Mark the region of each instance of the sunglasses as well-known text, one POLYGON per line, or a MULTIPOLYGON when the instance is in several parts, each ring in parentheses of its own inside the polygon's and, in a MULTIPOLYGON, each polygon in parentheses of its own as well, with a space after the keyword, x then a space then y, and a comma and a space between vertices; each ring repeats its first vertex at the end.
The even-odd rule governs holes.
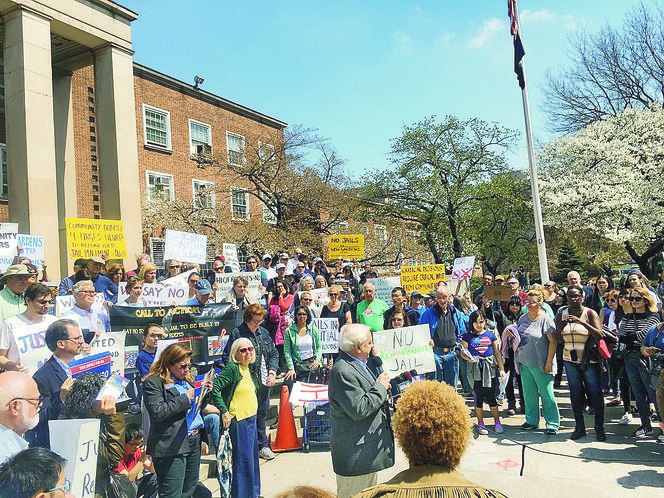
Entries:
POLYGON ((640 302, 644 299, 643 298, 642 296, 633 297, 635 296, 629 296, 628 300, 631 302, 640 302))
POLYGON ((254 347, 250 347, 252 346, 249 347, 241 348, 240 347, 239 352, 243 354, 248 352, 252 352, 254 351, 254 347))
POLYGON ((180 268, 180 265, 170 265, 169 268, 172 269, 180 268))
POLYGON ((606 301, 610 303, 614 302, 617 302, 617 299, 613 298, 611 298, 606 301))
POLYGON ((337 293, 329 293, 328 296, 331 297, 338 297, 339 294, 337 293))
POLYGON ((554 286, 550 284, 549 284, 545 284, 544 287, 546 288, 550 288, 554 286))
POLYGON ((312 298, 301 298, 300 300, 304 302, 308 302, 312 301, 312 298))
POLYGON ((299 316, 305 317, 309 316, 305 313, 298 313, 297 312, 296 316, 301 317, 299 316))

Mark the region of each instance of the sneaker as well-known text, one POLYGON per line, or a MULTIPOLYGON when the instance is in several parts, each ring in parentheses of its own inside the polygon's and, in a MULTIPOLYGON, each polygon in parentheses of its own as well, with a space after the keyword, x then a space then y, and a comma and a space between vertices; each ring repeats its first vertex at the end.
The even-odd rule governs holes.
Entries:
POLYGON ((260 449, 259 453, 259 457, 265 460, 271 460, 275 458, 274 452, 270 449, 271 448, 267 446, 260 449))
POLYGON ((605 442, 607 439, 606 434, 603 428, 601 429, 596 429, 596 440, 600 442, 605 442))
POLYGON ((555 435, 559 432, 558 431, 557 429, 550 428, 546 428, 544 432, 545 435, 555 435))
POLYGON ((532 425, 527 422, 525 422, 525 423, 521 425, 521 429, 524 430, 532 430, 537 428, 536 426, 532 425))
POLYGON ((577 440, 586 435, 586 431, 585 428, 577 427, 576 426, 573 432, 570 437, 571 440, 577 440))
POLYGON ((638 438, 639 437, 654 437, 657 435, 657 431, 655 429, 651 428, 647 428, 643 426, 642 426, 638 428, 633 435, 638 438))
POLYGON ((516 415, 517 411, 516 405, 512 404, 510 405, 508 405, 507 412, 508 415, 516 415))
POLYGON ((619 425, 628 425, 632 422, 633 418, 631 414, 628 412, 626 412, 621 418, 618 422, 619 425))
POLYGON ((477 426, 477 430, 478 434, 483 435, 488 435, 488 431, 484 425, 484 423, 478 423, 477 426))
POLYGON ((495 432, 500 434, 504 432, 504 429, 500 421, 496 420, 495 423, 495 432))

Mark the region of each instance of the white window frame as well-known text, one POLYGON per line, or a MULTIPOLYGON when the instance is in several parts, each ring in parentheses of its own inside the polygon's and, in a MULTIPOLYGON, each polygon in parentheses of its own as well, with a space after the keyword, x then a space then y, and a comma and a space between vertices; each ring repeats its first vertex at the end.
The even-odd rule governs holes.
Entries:
POLYGON ((168 151, 172 151, 171 123, 170 122, 170 112, 147 104, 142 104, 143 116, 143 126, 144 144, 148 147, 168 151), (148 110, 155 113, 165 115, 166 133, 166 146, 155 142, 149 142, 147 132, 146 112, 148 110))
POLYGON ((149 201, 156 200, 151 197, 150 175, 157 177, 166 178, 170 179, 170 201, 173 201, 175 197, 175 191, 174 176, 170 174, 152 171, 146 170, 146 191, 147 197, 149 201))
POLYGON ((196 179, 192 179, 192 198, 194 205, 197 209, 214 209, 216 205, 216 193, 214 188, 215 184, 212 182, 201 180, 196 179), (211 201, 211 206, 203 206, 198 204, 199 200, 197 193, 197 186, 209 187, 209 194, 211 201))
POLYGON ((210 149, 210 154, 212 151, 212 132, 211 125, 189 118, 188 121, 189 130, 189 134, 190 152, 192 155, 197 154, 196 146, 193 141, 192 132, 192 124, 194 124, 202 127, 207 128, 208 135, 208 139, 205 143, 210 149))
POLYGON ((333 223, 334 234, 338 234, 347 233, 349 228, 348 222, 346 221, 337 221, 333 223))
MULTIPOLYGON (((230 131, 226 131, 227 145, 227 156, 229 165, 241 166, 245 166, 246 162, 246 142, 244 136, 230 131), (242 158, 240 163, 232 162, 231 159, 231 155, 230 142, 229 137, 233 136, 242 140, 242 146, 243 150, 241 152, 242 158)), ((232 152, 238 152, 233 150, 232 152)))
POLYGON ((275 159, 275 149, 274 145, 258 141, 258 148, 259 158, 262 163, 268 160, 266 158, 272 158, 269 160, 274 161, 275 159), (269 154, 265 154, 263 151, 266 149, 269 149, 269 154))
POLYGON ((244 188, 231 187, 230 192, 231 193, 230 197, 231 219, 234 221, 249 221, 251 216, 250 203, 250 199, 248 190, 244 188), (245 196, 246 212, 245 217, 237 217, 235 213, 233 195, 238 192, 243 192, 245 196))
POLYGON ((7 149, 6 144, 0 143, 0 198, 4 199, 8 198, 8 181, 6 185, 3 178, 8 177, 8 172, 7 149))
POLYGON ((386 241, 388 240, 388 236, 386 226, 382 225, 379 225, 375 224, 374 227, 374 234, 379 240, 386 241), (384 236, 379 236, 379 231, 383 232, 384 236))
POLYGON ((275 225, 276 225, 277 221, 277 219, 275 215, 269 208, 266 203, 262 203, 262 209, 263 221, 268 224, 275 225))

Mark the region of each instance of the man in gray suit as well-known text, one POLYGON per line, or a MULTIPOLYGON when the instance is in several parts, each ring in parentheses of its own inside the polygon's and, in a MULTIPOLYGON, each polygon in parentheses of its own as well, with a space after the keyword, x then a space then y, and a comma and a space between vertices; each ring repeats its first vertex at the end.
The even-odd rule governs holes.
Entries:
POLYGON ((348 324, 341 328, 339 342, 341 352, 330 373, 329 392, 331 419, 331 452, 337 483, 337 497, 342 498, 351 497, 360 491, 377 483, 377 472, 394 465, 395 448, 386 391, 389 387, 389 376, 384 372, 375 377, 366 366, 373 346, 370 327, 360 324, 348 324))

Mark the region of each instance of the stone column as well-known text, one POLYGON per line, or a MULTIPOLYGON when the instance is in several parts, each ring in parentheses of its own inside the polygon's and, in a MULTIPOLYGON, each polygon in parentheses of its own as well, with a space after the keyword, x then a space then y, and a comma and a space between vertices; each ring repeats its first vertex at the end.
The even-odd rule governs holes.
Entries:
POLYGON ((3 13, 4 31, 4 57, 8 170, 9 222, 18 222, 20 232, 45 236, 45 259, 49 265, 49 273, 52 279, 58 278, 59 246, 53 103, 50 18, 24 7, 3 13))
POLYGON ((55 152, 57 179, 57 190, 59 229, 59 242, 62 249, 59 262, 61 275, 65 276, 71 273, 73 266, 73 262, 69 257, 66 235, 65 217, 78 217, 75 153, 72 101, 72 72, 54 71, 53 80, 55 132, 55 152))
POLYGON ((141 204, 139 184, 136 115, 133 76, 133 53, 113 44, 108 44, 95 50, 95 83, 100 183, 101 214, 103 219, 119 219, 123 221, 128 257, 125 261, 125 268, 134 268, 136 254, 142 252, 142 235, 141 204))

